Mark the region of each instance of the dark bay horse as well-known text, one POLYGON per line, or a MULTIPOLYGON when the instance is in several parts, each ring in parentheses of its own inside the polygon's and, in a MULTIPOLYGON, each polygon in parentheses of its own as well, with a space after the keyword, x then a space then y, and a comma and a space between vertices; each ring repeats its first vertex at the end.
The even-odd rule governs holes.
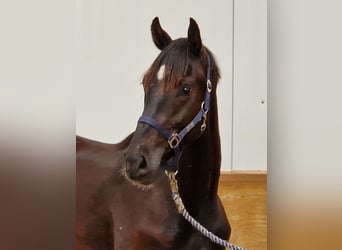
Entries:
POLYGON ((177 178, 180 195, 188 212, 207 229, 223 239, 229 239, 230 227, 222 205, 217 195, 220 172, 221 156, 216 91, 219 74, 218 67, 212 54, 202 43, 198 24, 191 17, 187 37, 174 40, 161 28, 158 18, 154 18, 151 27, 152 37, 155 44, 161 51, 142 79, 145 94, 143 115, 139 120, 135 131, 119 144, 106 144, 77 136, 77 250, 107 250, 111 249, 122 250, 203 249, 225 249, 204 236, 189 224, 178 212, 172 197, 169 182, 164 170, 178 171, 177 178), (170 133, 172 138, 166 139, 165 133, 170 133))

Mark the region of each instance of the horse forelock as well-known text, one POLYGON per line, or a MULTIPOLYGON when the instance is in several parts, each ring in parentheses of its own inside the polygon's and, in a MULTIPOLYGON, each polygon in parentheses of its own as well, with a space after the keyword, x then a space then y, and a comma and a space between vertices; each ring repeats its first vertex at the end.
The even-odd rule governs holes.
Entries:
MULTIPOLYGON (((145 74, 143 78, 143 82, 144 89, 146 93, 149 91, 150 87, 158 81, 162 83, 160 88, 162 92, 166 92, 177 87, 181 82, 182 78, 191 72, 191 61, 193 57, 189 49, 189 44, 187 38, 181 38, 174 41, 161 52, 152 64, 145 74)), ((212 58, 212 78, 217 79, 219 78, 219 72, 214 58, 212 58)), ((207 65, 207 52, 212 57, 211 53, 207 49, 203 49, 204 53, 201 56, 201 63, 205 69, 207 65)))

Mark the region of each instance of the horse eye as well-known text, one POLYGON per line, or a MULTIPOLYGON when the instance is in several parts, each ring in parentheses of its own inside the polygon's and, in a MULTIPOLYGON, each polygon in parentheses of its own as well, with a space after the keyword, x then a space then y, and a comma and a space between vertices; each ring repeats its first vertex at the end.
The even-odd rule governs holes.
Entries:
POLYGON ((189 86, 183 86, 182 89, 184 95, 190 95, 190 94, 192 90, 193 89, 189 86))

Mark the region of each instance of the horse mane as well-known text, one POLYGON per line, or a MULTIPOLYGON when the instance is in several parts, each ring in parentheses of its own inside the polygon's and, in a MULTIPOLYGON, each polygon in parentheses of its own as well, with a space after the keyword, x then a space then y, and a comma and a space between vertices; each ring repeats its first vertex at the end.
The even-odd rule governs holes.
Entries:
MULTIPOLYGON (((144 75, 142 83, 145 91, 147 93, 150 87, 156 80, 156 76, 161 66, 164 65, 165 69, 164 74, 164 81, 168 84, 163 84, 163 91, 167 91, 176 88, 181 82, 182 77, 186 75, 188 71, 190 64, 190 59, 195 56, 189 51, 189 42, 187 38, 179 38, 171 43, 164 49, 160 53, 154 61, 151 66, 144 75)), ((203 46, 200 61, 201 64, 206 70, 207 66, 207 55, 209 55, 211 59, 211 80, 215 88, 218 81, 220 77, 220 72, 215 59, 212 53, 207 48, 203 46)))

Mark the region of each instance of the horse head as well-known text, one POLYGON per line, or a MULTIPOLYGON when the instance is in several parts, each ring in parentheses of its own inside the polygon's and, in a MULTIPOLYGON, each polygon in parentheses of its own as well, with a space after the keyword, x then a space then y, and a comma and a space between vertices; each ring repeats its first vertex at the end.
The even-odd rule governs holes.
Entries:
POLYGON ((193 143, 205 132, 206 114, 208 110, 210 99, 206 99, 211 92, 215 92, 219 76, 218 69, 209 50, 202 43, 199 27, 194 19, 190 18, 187 37, 172 40, 168 33, 161 28, 158 17, 153 20, 151 27, 153 42, 161 51, 143 77, 144 97, 144 110, 124 157, 124 173, 128 180, 137 185, 144 188, 151 187, 154 182, 158 180, 163 173, 165 168, 177 168, 177 162, 183 149, 193 143))

